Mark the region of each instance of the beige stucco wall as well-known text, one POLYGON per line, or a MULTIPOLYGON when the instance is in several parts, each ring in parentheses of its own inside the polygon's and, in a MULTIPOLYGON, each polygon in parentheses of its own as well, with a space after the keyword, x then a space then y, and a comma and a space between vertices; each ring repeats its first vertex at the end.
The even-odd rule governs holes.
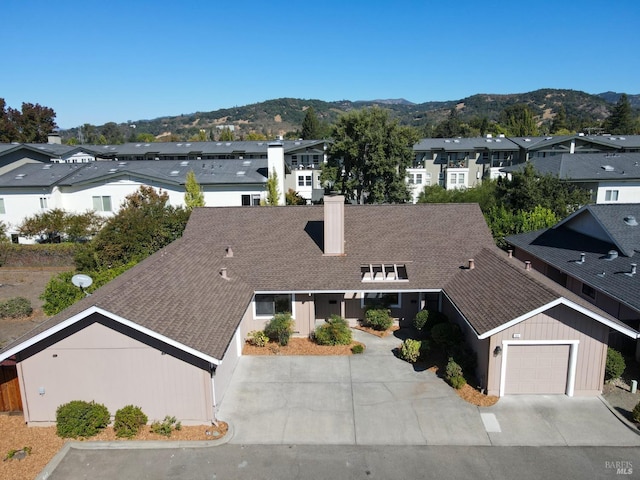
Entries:
MULTIPOLYGON (((493 352, 496 346, 502 346, 503 340, 514 340, 514 334, 519 334, 518 340, 578 340, 574 395, 597 395, 601 393, 604 378, 608 333, 608 327, 564 305, 559 305, 500 332, 490 338, 488 351, 493 352)), ((488 355, 487 390, 490 395, 499 395, 501 367, 501 356, 488 355)))
POLYGON ((185 424, 206 424, 212 420, 211 378, 209 372, 98 323, 93 323, 74 333, 18 362, 25 419, 29 424, 54 422, 57 406, 73 400, 95 401, 106 405, 112 415, 120 408, 131 403, 141 407, 151 421, 160 420, 167 415, 175 416, 185 424))

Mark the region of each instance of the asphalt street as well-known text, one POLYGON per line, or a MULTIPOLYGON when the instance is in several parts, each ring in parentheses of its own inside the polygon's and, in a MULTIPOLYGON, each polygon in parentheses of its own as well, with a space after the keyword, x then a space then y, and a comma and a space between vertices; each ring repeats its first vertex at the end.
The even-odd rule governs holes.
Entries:
POLYGON ((227 444, 222 446, 197 448, 96 450, 72 448, 47 480, 114 479, 202 479, 212 480, 241 479, 276 479, 280 480, 327 479, 335 480, 350 479, 512 479, 581 479, 640 478, 640 447, 538 447, 390 446, 318 446, 254 445, 248 446, 227 444))

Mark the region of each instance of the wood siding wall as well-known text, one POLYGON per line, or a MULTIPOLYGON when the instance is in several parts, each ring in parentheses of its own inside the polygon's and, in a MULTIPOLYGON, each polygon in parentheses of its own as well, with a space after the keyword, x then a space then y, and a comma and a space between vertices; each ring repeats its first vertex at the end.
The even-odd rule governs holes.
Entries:
MULTIPOLYGON (((604 380, 608 333, 608 327, 564 305, 559 305, 500 332, 490 338, 488 351, 492 352, 496 346, 502 346, 502 340, 514 340, 514 334, 519 334, 518 340, 579 340, 574 395, 597 395, 601 393, 604 380)), ((494 357, 490 354, 488 368, 488 379, 487 390, 490 395, 499 395, 501 364, 501 356, 494 357)))

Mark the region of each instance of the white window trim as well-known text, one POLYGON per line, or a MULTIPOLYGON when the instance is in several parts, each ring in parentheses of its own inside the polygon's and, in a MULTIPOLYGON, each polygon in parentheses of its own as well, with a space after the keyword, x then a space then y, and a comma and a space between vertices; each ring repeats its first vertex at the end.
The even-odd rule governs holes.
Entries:
POLYGON ((291 295, 291 317, 295 320, 295 310, 296 296, 294 293, 280 292, 275 293, 267 292, 261 292, 259 293, 255 293, 252 301, 253 317, 255 319, 269 319, 273 318, 273 315, 258 315, 256 311, 256 302, 255 295, 291 295))
POLYGON ((568 370, 565 394, 571 398, 574 394, 575 382, 577 363, 579 340, 502 340, 502 352, 500 377, 499 396, 502 397, 505 395, 506 371, 508 352, 510 345, 570 345, 569 360, 569 366, 568 370))
POLYGON ((396 309, 397 309, 401 308, 402 304, 402 293, 400 292, 381 292, 369 291, 368 291, 361 292, 360 298, 361 300, 361 309, 365 309, 365 298, 366 294, 370 294, 374 293, 378 294, 397 293, 398 295, 398 303, 396 304, 389 305, 389 308, 396 309))

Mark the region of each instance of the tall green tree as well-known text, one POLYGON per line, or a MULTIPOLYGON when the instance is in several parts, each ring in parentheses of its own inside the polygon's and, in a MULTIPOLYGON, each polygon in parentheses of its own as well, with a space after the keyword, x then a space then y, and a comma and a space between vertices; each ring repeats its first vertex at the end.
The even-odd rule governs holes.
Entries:
POLYGON ((410 200, 410 193, 405 182, 406 170, 411 164, 413 156, 412 146, 418 141, 418 134, 413 128, 400 126, 396 120, 390 119, 388 111, 375 107, 370 109, 366 109, 349 112, 340 116, 332 130, 333 143, 329 146, 329 164, 323 170, 323 180, 331 184, 349 199, 355 200, 359 203, 402 203, 410 200))
POLYGON ((550 130, 550 133, 554 134, 563 133, 568 131, 568 127, 566 113, 564 106, 560 105, 552 122, 550 130))
POLYGON ((306 111, 305 117, 302 124, 301 138, 305 140, 311 140, 320 138, 320 123, 313 107, 309 107, 306 111))
POLYGON ((185 196, 184 196, 186 208, 189 210, 191 210, 196 207, 204 207, 205 205, 204 195, 202 189, 200 185, 197 181, 194 171, 190 170, 191 171, 187 172, 185 183, 185 196))
POLYGON ((221 130, 219 137, 219 141, 233 141, 234 139, 234 135, 232 131, 227 127, 226 127, 221 130))
POLYGON ((0 99, 0 141, 5 142, 40 143, 46 143, 48 140, 48 136, 57 126, 55 122, 56 115, 53 109, 37 104, 28 103, 24 102, 20 111, 6 106, 5 99, 0 99))
POLYGON ((505 108, 501 113, 499 117, 499 122, 506 130, 508 135, 513 136, 535 136, 539 134, 533 111, 525 104, 516 104, 505 108))
POLYGON ((274 168, 268 178, 266 186, 267 188, 267 192, 266 205, 275 206, 279 204, 280 193, 278 186, 278 176, 276 170, 274 168))
POLYGON ((632 114, 631 106, 627 95, 623 93, 614 107, 610 110, 610 115, 605 122, 605 128, 609 134, 631 134, 635 133, 635 125, 632 114))
POLYGON ((0 142, 5 143, 18 142, 20 139, 18 128, 16 124, 16 120, 19 115, 19 111, 7 106, 4 99, 0 97, 0 142))
POLYGON ((120 144, 124 143, 124 135, 122 131, 115 122, 107 122, 101 129, 101 133, 105 138, 107 144, 120 144))
POLYGON ((94 270, 111 267, 141 260, 180 237, 183 232, 190 213, 185 208, 171 206, 168 202, 169 198, 167 192, 157 192, 153 187, 141 186, 139 190, 127 196, 116 215, 110 218, 91 243, 91 251, 83 253, 82 261, 77 261, 77 266, 84 270, 94 270))
POLYGON ((94 212, 90 211, 80 214, 76 214, 67 212, 61 209, 51 209, 25 218, 18 227, 18 231, 20 235, 28 238, 37 238, 39 242, 46 243, 57 241, 70 241, 75 242, 84 241, 91 238, 98 233, 103 223, 103 218, 94 212))

